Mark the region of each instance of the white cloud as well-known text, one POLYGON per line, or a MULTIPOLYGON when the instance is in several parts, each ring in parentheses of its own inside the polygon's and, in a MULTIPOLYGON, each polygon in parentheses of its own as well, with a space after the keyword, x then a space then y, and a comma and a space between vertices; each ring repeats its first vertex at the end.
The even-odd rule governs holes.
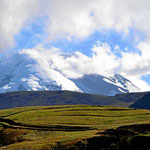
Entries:
POLYGON ((34 0, 0 0, 0 11, 1 9, 0 18, 0 51, 3 51, 13 47, 15 43, 15 37, 21 30, 27 22, 32 21, 29 19, 33 19, 33 18, 38 11, 38 5, 36 5, 38 1, 34 0))
POLYGON ((122 72, 126 72, 126 74, 131 75, 141 75, 139 76, 144 75, 150 74, 150 56, 149 58, 150 54, 150 43, 142 42, 137 46, 139 50, 140 51, 136 53, 126 52, 122 52, 121 66, 121 70, 122 72))
POLYGON ((122 59, 121 57, 119 64, 120 62, 120 67, 119 69, 121 74, 122 74, 128 78, 136 84, 137 86, 142 87, 143 90, 150 90, 150 85, 144 81, 142 80, 142 76, 150 74, 150 42, 140 42, 137 47, 139 50, 139 52, 122 52, 122 59))
POLYGON ((21 51, 20 53, 25 54, 23 53, 29 54, 30 57, 37 59, 43 59, 48 61, 51 67, 57 70, 58 70, 64 75, 69 78, 77 78, 82 76, 85 74, 105 74, 108 72, 113 74, 116 67, 118 67, 118 65, 116 65, 117 57, 111 52, 110 47, 108 44, 104 43, 97 43, 99 44, 93 46, 92 51, 92 57, 89 57, 77 51, 73 53, 64 53, 59 49, 54 47, 48 50, 45 50, 41 45, 34 47, 36 48, 26 50, 26 49, 21 51))
POLYGON ((127 35, 129 27, 130 28, 136 28, 142 30, 147 32, 145 33, 150 33, 149 29, 150 23, 149 19, 150 13, 150 1, 146 0, 125 0, 127 1, 121 0, 85 0, 47 0, 46 7, 47 13, 49 18, 47 24, 46 29, 49 34, 50 41, 56 39, 61 38, 65 38, 69 40, 73 38, 78 38, 80 39, 88 37, 89 35, 95 31, 108 30, 113 29, 119 31, 124 31, 127 35))
POLYGON ((120 57, 119 57, 112 52, 111 47, 107 44, 98 42, 98 44, 93 46, 92 51, 92 57, 89 57, 79 52, 74 52, 74 54, 64 54, 62 55, 60 51, 55 56, 52 56, 51 60, 52 60, 56 68, 57 69, 61 71, 64 75, 70 78, 77 78, 82 76, 85 74, 100 74, 107 75, 107 73, 111 74, 116 73, 118 73, 122 75, 133 82, 136 85, 144 91, 150 90, 150 85, 144 81, 142 80, 142 76, 150 74, 150 57, 149 59, 150 53, 150 43, 140 43, 138 46, 139 50, 140 48, 140 53, 134 53, 122 52, 122 56, 120 57))
POLYGON ((58 70, 61 70, 62 73, 69 78, 76 78, 80 77, 85 74, 105 74, 108 72, 112 74, 113 74, 115 69, 119 64, 117 65, 116 63, 117 59, 115 55, 113 55, 110 49, 109 45, 104 43, 105 44, 100 44, 96 45, 92 48, 93 56, 91 57, 89 57, 79 52, 74 52, 74 54, 61 56, 60 54, 58 58, 58 56, 54 58, 53 56, 52 60, 53 58, 53 62, 58 70))
MULTIPOLYGON (((141 76, 124 76, 131 81, 133 82, 131 83, 133 83, 143 91, 150 91, 150 83, 149 85, 146 81, 142 80, 141 76)), ((126 73, 125 72, 125 74, 126 74, 126 73)))
POLYGON ((46 27, 43 27, 47 33, 47 39, 51 41, 52 40, 56 40, 61 38, 65 38, 69 40, 73 38, 80 39, 80 40, 86 38, 94 32, 97 31, 114 29, 112 30, 123 31, 128 34, 128 28, 136 28, 141 30, 150 35, 150 29, 149 31, 150 22, 149 18, 150 14, 150 1, 146 0, 111 0, 66 0, 0 0, 0 7, 1 11, 0 18, 1 23, 0 26, 0 51, 1 51, 13 46, 15 42, 14 39, 15 35, 19 34, 19 33, 26 23, 32 22, 35 16, 47 17, 46 27))

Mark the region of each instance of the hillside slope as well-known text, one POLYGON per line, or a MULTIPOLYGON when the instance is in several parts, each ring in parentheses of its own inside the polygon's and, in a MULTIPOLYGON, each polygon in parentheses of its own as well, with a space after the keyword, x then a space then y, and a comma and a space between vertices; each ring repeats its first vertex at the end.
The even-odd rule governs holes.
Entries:
POLYGON ((147 150, 143 148, 145 147, 150 148, 149 144, 150 126, 150 110, 140 110, 136 109, 119 107, 109 106, 101 106, 79 105, 67 105, 63 106, 50 106, 26 107, 11 109, 4 110, 0 110, 0 150, 105 150, 103 149, 110 150, 114 149, 125 150, 147 150), (128 143, 130 146, 131 143, 138 148, 128 149, 128 143), (132 138, 135 141, 131 141, 132 138))
POLYGON ((131 108, 135 108, 146 109, 150 109, 150 92, 148 93, 145 95, 143 95, 145 96, 141 98, 137 101, 131 105, 130 106, 131 108))
POLYGON ((106 96, 89 94, 77 92, 65 91, 25 91, 23 92, 12 92, 4 93, 0 94, 0 109, 6 109, 15 107, 34 106, 40 106, 59 105, 69 105, 76 104, 101 105, 105 105, 122 106, 127 107, 131 104, 138 100, 146 94, 147 93, 133 93, 119 94, 115 96, 106 96))

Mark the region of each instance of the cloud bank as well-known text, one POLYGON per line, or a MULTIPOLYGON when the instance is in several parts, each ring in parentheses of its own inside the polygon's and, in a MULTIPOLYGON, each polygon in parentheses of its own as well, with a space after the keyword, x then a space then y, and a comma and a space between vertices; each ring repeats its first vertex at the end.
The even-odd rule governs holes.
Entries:
POLYGON ((95 46, 94 44, 92 50, 91 48, 92 53, 92 57, 89 57, 77 51, 73 53, 64 53, 59 49, 54 47, 49 50, 45 50, 45 48, 37 47, 27 50, 27 52, 31 55, 36 58, 38 56, 48 61, 51 60, 51 62, 48 62, 52 65, 51 67, 55 68, 55 69, 60 71, 62 74, 68 78, 79 78, 86 74, 98 74, 106 76, 109 75, 113 75, 114 73, 118 73, 122 75, 133 82, 136 86, 142 89, 142 91, 146 91, 150 90, 150 85, 143 81, 141 77, 150 73, 150 60, 148 57, 150 47, 150 43, 139 43, 138 47, 142 46, 142 48, 139 53, 131 53, 123 52, 121 53, 121 57, 115 55, 112 51, 110 46, 106 43, 104 43, 98 42, 95 46), (40 53, 40 55, 36 55, 36 53, 40 53))
POLYGON ((65 38, 69 40, 73 38, 78 38, 80 39, 88 37, 91 34, 96 31, 107 30, 113 29, 114 30, 121 31, 127 34, 129 30, 129 28, 136 28, 142 30, 142 31, 150 33, 149 29, 150 23, 149 19, 150 13, 149 6, 150 8, 150 2, 146 0, 125 0, 127 1, 121 0, 85 0, 50 0, 46 2, 48 3, 47 8, 48 20, 46 28, 47 32, 49 33, 50 39, 65 38))
POLYGON ((4 51, 8 49, 13 47, 15 44, 15 36, 20 33, 21 29, 24 27, 28 20, 28 22, 29 22, 33 20, 34 16, 36 16, 38 12, 38 5, 36 0, 1 0, 0 3, 0 11, 1 9, 0 18, 0 51, 4 51))
POLYGON ((77 1, 71 0, 12 0, 0 0, 0 7, 1 11, 0 18, 1 23, 0 26, 0 51, 3 51, 15 45, 15 36, 20 33, 20 31, 24 28, 26 24, 33 23, 31 22, 39 17, 46 17, 47 21, 43 27, 47 36, 46 40, 50 41, 64 38, 68 40, 77 39, 84 39, 86 38, 96 31, 104 30, 108 31, 112 29, 120 32, 124 32, 124 35, 128 33, 130 28, 135 28, 141 30, 148 35, 150 35, 150 29, 149 31, 150 22, 149 18, 150 14, 150 1, 146 0, 118 0, 75 0, 77 1))
POLYGON ((144 91, 146 91, 150 90, 150 85, 144 81, 142 80, 142 76, 149 74, 150 74, 150 57, 149 59, 150 53, 150 43, 140 43, 138 46, 140 52, 138 53, 133 53, 135 52, 130 53, 126 52, 121 52, 121 57, 115 55, 112 51, 110 46, 106 43, 102 43, 98 42, 98 44, 93 46, 92 51, 92 57, 89 57, 79 52, 75 52, 75 53, 76 54, 66 58, 60 58, 53 61, 58 61, 56 66, 58 69, 62 70, 62 73, 66 76, 72 78, 76 78, 80 77, 85 74, 100 74, 107 75, 107 73, 111 74, 116 73, 118 73, 122 75, 132 81, 133 83, 144 91))

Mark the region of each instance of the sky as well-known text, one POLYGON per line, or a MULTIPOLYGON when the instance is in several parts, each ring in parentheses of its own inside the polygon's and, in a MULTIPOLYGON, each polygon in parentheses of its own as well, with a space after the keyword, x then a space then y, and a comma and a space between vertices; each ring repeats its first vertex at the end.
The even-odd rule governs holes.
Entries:
MULTIPOLYGON (((30 49, 31 51, 39 46, 50 51, 55 48, 64 53, 74 53, 76 52, 81 56, 74 60, 73 58, 74 64, 68 68, 73 71, 76 77, 76 73, 80 70, 84 70, 85 74, 88 73, 86 63, 92 67, 92 73, 94 68, 94 73, 99 73, 105 71, 112 73, 119 73, 130 80, 144 91, 150 90, 150 18, 150 0, 70 0, 0 0, 0 44, 0 57, 3 57, 8 54, 20 51, 24 49, 30 49)), ((63 62, 60 67, 63 67, 63 62)), ((69 64, 71 62, 66 60, 69 64)))

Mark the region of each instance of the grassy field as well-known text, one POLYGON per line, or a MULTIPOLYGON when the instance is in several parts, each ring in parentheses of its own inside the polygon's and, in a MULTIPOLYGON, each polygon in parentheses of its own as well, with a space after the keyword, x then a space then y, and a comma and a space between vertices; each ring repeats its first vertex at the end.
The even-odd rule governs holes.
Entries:
POLYGON ((0 149, 13 150, 29 150, 27 149, 34 150, 49 150, 53 148, 58 142, 62 144, 69 143, 74 143, 82 139, 89 138, 97 135, 96 133, 109 129, 113 128, 115 129, 120 126, 136 124, 150 124, 150 111, 148 110, 133 109, 127 108, 108 106, 99 106, 77 105, 66 105, 61 106, 46 106, 17 108, 4 110, 0 110, 0 130, 1 128, 0 135, 0 149))

